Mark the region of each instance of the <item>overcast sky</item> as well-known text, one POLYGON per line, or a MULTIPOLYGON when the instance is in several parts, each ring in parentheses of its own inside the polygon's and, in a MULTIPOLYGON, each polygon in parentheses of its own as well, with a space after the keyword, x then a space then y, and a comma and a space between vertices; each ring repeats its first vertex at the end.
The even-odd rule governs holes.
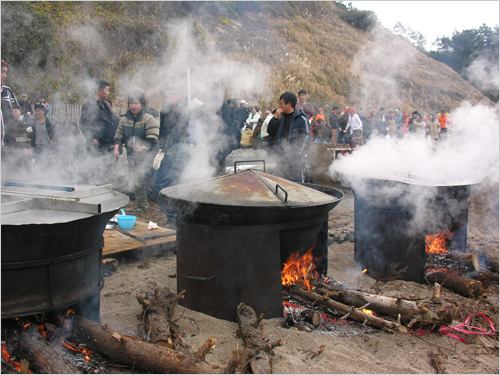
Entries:
POLYGON ((436 39, 445 36, 451 37, 455 30, 459 32, 468 29, 477 29, 484 23, 492 28, 499 23, 499 1, 343 1, 346 5, 351 2, 354 7, 360 10, 370 10, 375 12, 382 25, 391 30, 397 22, 408 28, 423 34, 427 41, 426 50, 435 50, 432 44, 436 39))

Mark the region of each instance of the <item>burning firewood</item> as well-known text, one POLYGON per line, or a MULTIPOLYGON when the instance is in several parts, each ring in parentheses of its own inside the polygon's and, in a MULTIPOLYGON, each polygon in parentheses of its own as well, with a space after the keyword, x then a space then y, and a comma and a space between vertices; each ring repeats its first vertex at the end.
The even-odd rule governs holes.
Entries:
POLYGON ((172 321, 178 301, 184 295, 184 290, 177 295, 171 291, 168 287, 160 288, 154 283, 149 290, 145 291, 136 296, 138 302, 142 305, 143 309, 142 322, 141 329, 144 333, 147 341, 158 345, 167 347, 171 349, 177 349, 184 346, 180 337, 172 321))
POLYGON ((39 373, 54 374, 80 374, 82 372, 60 353, 55 350, 54 346, 50 345, 45 341, 24 332, 22 332, 19 337, 19 343, 30 359, 30 363, 34 366, 39 373))
POLYGON ((479 257, 475 254, 466 254, 453 252, 449 252, 447 253, 446 254, 446 258, 456 261, 460 266, 470 270, 480 271, 480 262, 479 257))
POLYGON ((460 294, 466 297, 472 298, 476 298, 484 292, 484 288, 480 281, 474 280, 464 277, 444 272, 430 272, 427 276, 427 280, 432 283, 439 283, 444 287, 460 294))
POLYGON ((114 360, 125 363, 142 370, 150 372, 163 374, 168 373, 201 373, 205 374, 214 373, 220 373, 221 369, 217 366, 211 365, 205 362, 198 355, 182 353, 178 351, 145 342, 137 337, 121 335, 108 328, 76 315, 71 317, 73 322, 82 335, 87 336, 87 342, 92 344, 92 349, 102 355, 114 360))
POLYGON ((437 325, 448 325, 452 323, 455 311, 455 307, 451 304, 438 298, 433 298, 430 300, 417 302, 400 298, 389 297, 357 291, 350 290, 343 288, 326 284, 313 279, 312 283, 316 288, 316 292, 322 295, 356 308, 360 308, 364 307, 379 314, 401 319, 406 322, 413 321, 413 324, 417 323, 430 326, 437 325))
POLYGON ((384 328, 391 330, 398 330, 405 333, 407 331, 405 327, 398 323, 389 321, 382 318, 371 315, 355 308, 355 307, 346 305, 340 302, 333 300, 326 296, 320 295, 312 291, 307 291, 300 287, 292 287, 289 293, 304 297, 314 302, 318 305, 327 307, 335 310, 342 314, 342 318, 369 325, 375 328, 383 329, 384 328))

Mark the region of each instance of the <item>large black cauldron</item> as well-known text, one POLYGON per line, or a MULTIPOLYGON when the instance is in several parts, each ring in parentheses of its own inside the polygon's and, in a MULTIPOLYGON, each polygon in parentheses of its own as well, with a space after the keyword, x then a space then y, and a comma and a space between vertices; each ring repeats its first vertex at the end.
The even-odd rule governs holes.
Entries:
POLYGON ((466 252, 469 197, 477 183, 466 184, 432 183, 422 179, 410 178, 395 180, 368 178, 358 180, 352 186, 354 195, 355 237, 355 259, 362 269, 367 268, 377 273, 385 273, 392 267, 398 265, 398 270, 407 267, 402 279, 421 283, 425 283, 425 268, 428 256, 425 251, 427 236, 441 233, 448 228, 454 234, 450 242, 453 250, 460 252, 466 252))
POLYGON ((97 187, 85 186, 72 187, 72 192, 34 188, 2 186, 2 217, 1 233, 2 257, 1 261, 2 279, 1 314, 4 319, 57 311, 72 306, 80 315, 99 322, 100 292, 103 286, 101 271, 103 241, 103 233, 108 220, 113 217, 117 210, 129 201, 126 195, 112 191, 110 185, 97 187))
POLYGON ((283 313, 281 275, 281 265, 294 253, 304 254, 312 247, 322 258, 322 267, 326 271, 327 258, 328 214, 343 198, 343 193, 336 189, 320 186, 299 184, 255 170, 249 170, 232 175, 216 178, 193 184, 175 186, 162 190, 161 194, 179 213, 177 236, 177 280, 178 291, 186 290, 185 297, 180 303, 191 309, 227 320, 236 320, 236 306, 242 302, 254 308, 258 314, 263 313, 266 318, 281 317, 283 313))

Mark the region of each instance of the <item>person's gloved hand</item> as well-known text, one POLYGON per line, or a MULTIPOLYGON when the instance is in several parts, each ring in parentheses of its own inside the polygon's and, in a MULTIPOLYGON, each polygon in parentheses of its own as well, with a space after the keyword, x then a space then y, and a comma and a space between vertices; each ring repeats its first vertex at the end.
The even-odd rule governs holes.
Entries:
POLYGON ((154 170, 158 170, 162 161, 164 157, 164 153, 160 150, 159 150, 153 161, 153 168, 154 170))
POLYGON ((33 128, 31 126, 26 128, 26 132, 31 133, 33 132, 33 128))

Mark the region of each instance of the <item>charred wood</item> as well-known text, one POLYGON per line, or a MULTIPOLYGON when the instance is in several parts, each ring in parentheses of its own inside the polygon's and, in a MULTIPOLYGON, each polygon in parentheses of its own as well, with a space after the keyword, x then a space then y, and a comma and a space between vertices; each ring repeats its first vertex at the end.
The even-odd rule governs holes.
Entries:
POLYGON ((319 326, 321 321, 321 317, 319 313, 316 311, 309 309, 308 309, 301 312, 301 316, 306 322, 311 323, 314 327, 318 327, 319 326))
POLYGON ((362 307, 375 312, 380 315, 390 316, 395 318, 399 317, 404 320, 431 326, 436 325, 448 325, 452 323, 455 312, 455 307, 451 304, 443 300, 434 298, 430 300, 416 302, 399 298, 388 297, 364 292, 342 289, 338 287, 333 287, 315 280, 312 283, 316 288, 317 293, 350 306, 358 308, 362 307))
POLYGON ((477 254, 468 254, 452 252, 448 252, 447 254, 446 252, 446 258, 452 260, 456 262, 462 267, 464 267, 470 270, 480 271, 480 262, 479 258, 477 254))
POLYGON ((121 362, 145 371, 162 374, 167 373, 220 373, 221 369, 217 366, 211 365, 205 362, 197 354, 187 354, 164 347, 158 346, 144 341, 137 337, 122 335, 106 327, 76 315, 72 315, 72 320, 78 332, 78 336, 86 336, 86 340, 93 350, 110 359, 121 362))
MULTIPOLYGON (((54 348, 53 345, 48 344, 45 339, 40 339, 25 332, 22 332, 19 337, 19 344, 29 359, 30 364, 40 373, 51 374, 78 374, 82 373, 80 370, 54 348)), ((35 371, 32 367, 30 370, 35 371)))
POLYGON ((464 277, 444 272, 432 272, 427 275, 427 280, 431 283, 439 283, 444 287, 466 297, 472 298, 476 298, 484 292, 484 288, 480 281, 474 280, 464 277))
POLYGON ((405 327, 400 324, 386 320, 382 318, 371 315, 360 310, 352 306, 345 305, 345 304, 334 300, 325 295, 321 295, 311 291, 306 291, 305 289, 297 287, 292 287, 289 293, 305 297, 319 305, 327 307, 336 310, 342 318, 369 325, 375 328, 381 329, 385 328, 391 330, 398 330, 403 332, 407 331, 405 327))

